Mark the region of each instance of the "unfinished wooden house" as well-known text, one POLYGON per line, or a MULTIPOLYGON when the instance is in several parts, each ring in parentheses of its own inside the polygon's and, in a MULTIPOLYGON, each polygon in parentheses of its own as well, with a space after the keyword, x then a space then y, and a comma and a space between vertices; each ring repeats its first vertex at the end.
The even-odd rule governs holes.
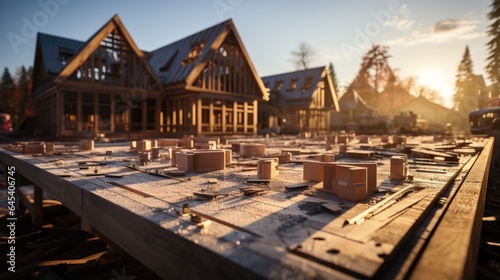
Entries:
POLYGON ((157 74, 163 84, 168 97, 165 106, 166 113, 163 117, 162 130, 169 133, 212 134, 257 134, 258 100, 268 100, 267 93, 261 80, 254 68, 232 21, 228 20, 219 24, 151 52, 149 62, 157 74))
POLYGON ((79 41, 43 34, 38 34, 35 58, 33 96, 36 104, 38 125, 41 135, 61 137, 89 137, 104 134, 109 137, 158 137, 166 135, 249 134, 257 134, 258 101, 268 99, 263 83, 255 70, 232 21, 228 20, 178 41, 150 52, 141 51, 137 46, 117 15, 116 15, 86 42, 79 41))
POLYGON ((268 127, 272 130, 276 129, 281 133, 315 132, 326 131, 330 130, 330 115, 332 111, 338 111, 339 107, 336 93, 326 67, 315 68, 286 73, 264 77, 262 79, 270 94, 269 102, 261 103, 261 109, 259 119, 263 127, 268 127))

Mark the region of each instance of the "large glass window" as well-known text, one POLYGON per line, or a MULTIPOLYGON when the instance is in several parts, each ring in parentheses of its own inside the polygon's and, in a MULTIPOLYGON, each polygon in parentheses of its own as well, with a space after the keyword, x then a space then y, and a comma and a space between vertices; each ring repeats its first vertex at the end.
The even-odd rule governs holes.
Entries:
POLYGON ((64 92, 63 103, 64 101, 64 126, 65 130, 77 130, 77 93, 75 92, 64 92))

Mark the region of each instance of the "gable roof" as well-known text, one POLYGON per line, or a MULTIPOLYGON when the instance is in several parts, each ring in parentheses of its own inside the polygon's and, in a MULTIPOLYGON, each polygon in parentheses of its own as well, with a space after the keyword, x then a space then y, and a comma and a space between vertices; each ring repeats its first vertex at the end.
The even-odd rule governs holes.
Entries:
POLYGON ((160 84, 161 84, 158 78, 147 61, 143 52, 139 49, 126 29, 116 13, 105 25, 92 36, 90 38, 78 52, 65 66, 59 73, 54 82, 59 83, 63 81, 81 66, 97 49, 100 44, 109 34, 115 30, 119 31, 131 49, 137 56, 153 79, 160 84))
POLYGON ((170 86, 173 85, 179 85, 182 87, 190 87, 203 70, 211 55, 214 51, 218 50, 229 34, 232 34, 244 57, 260 90, 264 100, 268 99, 267 92, 251 61, 234 25, 233 21, 229 19, 213 26, 155 50, 149 53, 149 63, 164 85, 170 86), (199 55, 190 63, 182 63, 192 50, 194 46, 198 45, 203 42, 203 45, 199 51, 199 55))
POLYGON ((314 91, 315 91, 318 84, 323 78, 327 78, 327 82, 324 86, 329 88, 324 92, 328 93, 332 93, 326 98, 330 97, 332 103, 335 109, 338 110, 339 106, 336 93, 334 92, 333 85, 325 66, 279 74, 263 77, 262 78, 263 82, 270 91, 271 99, 277 103, 274 105, 280 107, 287 106, 308 107, 311 103, 314 91), (311 86, 304 89, 307 79, 310 79, 311 86), (277 84, 281 82, 281 87, 277 91, 277 84), (291 87, 291 83, 295 83, 295 88, 291 87))
POLYGON ((404 104, 399 106, 398 107, 395 111, 406 111, 412 108, 412 107, 420 105, 428 107, 433 109, 434 110, 450 111, 451 109, 448 108, 434 102, 422 96, 417 96, 419 97, 416 97, 404 104))

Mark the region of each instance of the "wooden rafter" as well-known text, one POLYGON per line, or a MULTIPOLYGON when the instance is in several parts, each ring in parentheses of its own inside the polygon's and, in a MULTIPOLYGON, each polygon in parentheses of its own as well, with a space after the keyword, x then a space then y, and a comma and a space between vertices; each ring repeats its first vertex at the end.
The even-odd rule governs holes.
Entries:
MULTIPOLYGON (((113 31, 118 30, 121 34, 135 55, 138 57, 148 73, 155 81, 158 85, 162 84, 149 64, 145 57, 143 52, 139 49, 126 29, 117 14, 112 19, 107 22, 101 29, 90 38, 80 52, 75 55, 61 71, 54 81, 56 83, 61 83, 74 73, 81 65, 85 63, 90 56, 98 49, 102 42, 106 40, 113 31)), ((159 91, 163 91, 162 85, 160 87, 159 91)))

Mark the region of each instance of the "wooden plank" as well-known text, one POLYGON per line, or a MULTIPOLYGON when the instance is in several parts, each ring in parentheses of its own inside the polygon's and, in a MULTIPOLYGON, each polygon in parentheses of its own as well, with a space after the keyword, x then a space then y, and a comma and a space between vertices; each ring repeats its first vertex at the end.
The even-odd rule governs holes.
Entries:
POLYGON ((410 278, 413 279, 438 279, 451 279, 455 278, 470 279, 475 278, 481 228, 482 221, 481 220, 484 208, 486 187, 493 147, 493 139, 491 138, 485 146, 479 157, 457 192, 434 233, 417 263, 410 278))

